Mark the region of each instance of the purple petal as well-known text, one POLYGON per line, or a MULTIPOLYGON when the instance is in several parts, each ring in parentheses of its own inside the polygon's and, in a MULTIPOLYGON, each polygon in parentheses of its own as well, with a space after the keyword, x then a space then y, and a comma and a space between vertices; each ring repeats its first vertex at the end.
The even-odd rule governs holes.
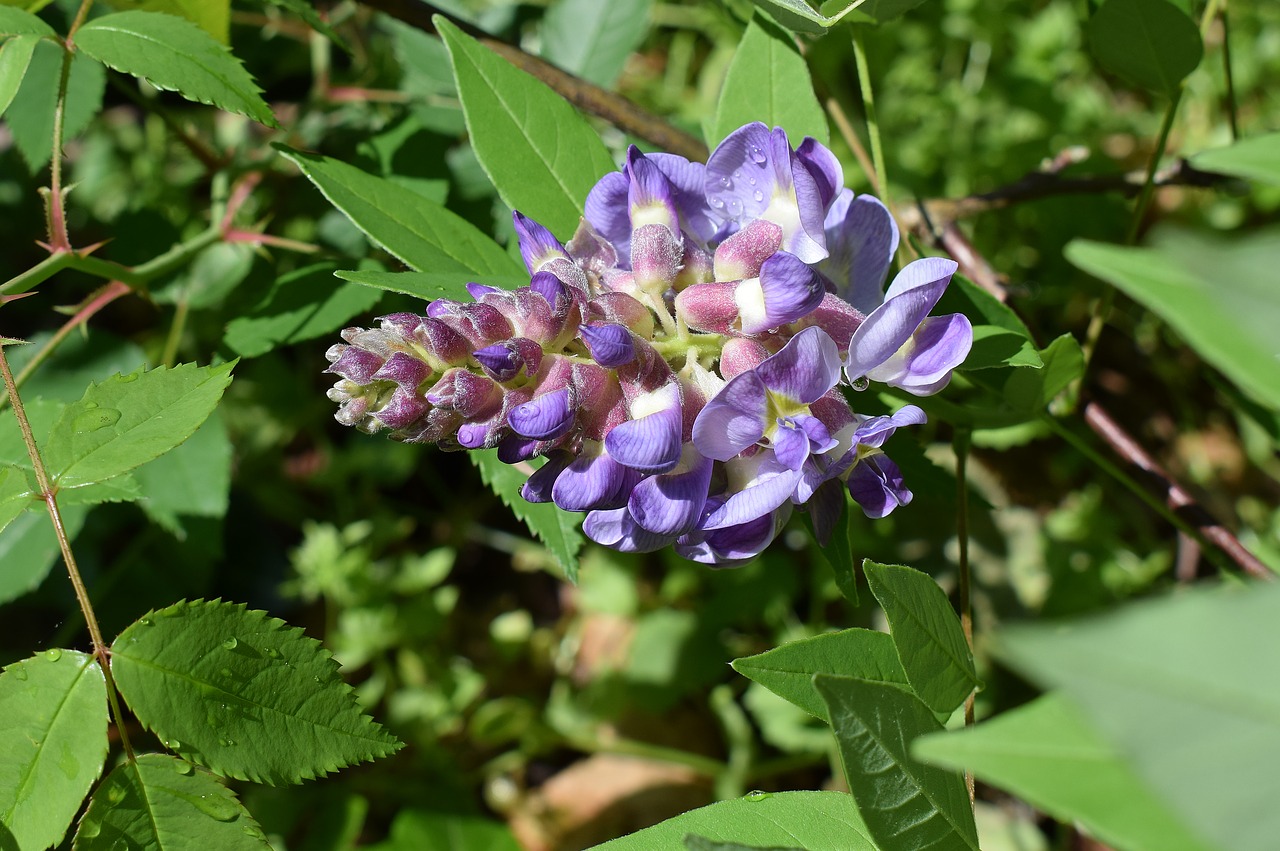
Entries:
POLYGON ((560 279, 550 272, 538 272, 532 275, 530 283, 530 289, 542 296, 555 312, 560 312, 564 307, 564 303, 570 298, 569 289, 560 279))
POLYGON ((574 456, 566 451, 557 451, 548 455, 546 462, 531 474, 521 488, 521 495, 527 501, 533 503, 543 503, 552 501, 552 490, 556 479, 572 461, 574 456))
POLYGON ((473 356, 487 375, 496 381, 501 382, 509 381, 517 376, 522 368, 526 365, 523 357, 513 348, 504 343, 499 343, 473 352, 473 356))
POLYGON ((807 434, 789 418, 779 419, 778 428, 774 435, 772 448, 778 461, 791 470, 798 471, 810 455, 810 442, 807 434))
POLYGON ((878 199, 869 195, 853 196, 847 189, 832 207, 827 216, 826 235, 830 257, 821 264, 821 270, 836 282, 836 294, 866 315, 882 303, 884 282, 899 242, 899 233, 892 214, 878 199))
POLYGON ((839 161, 831 151, 811 137, 806 137, 796 151, 797 158, 814 180, 820 195, 822 207, 826 210, 843 187, 843 172, 839 161))
POLYGON ((524 437, 539 440, 550 440, 563 436, 573 424, 575 413, 571 405, 569 388, 563 388, 539 396, 527 402, 514 406, 508 414, 508 425, 518 434, 524 437))
POLYGON ((617 252, 619 262, 629 263, 631 226, 628 199, 630 182, 624 173, 612 172, 603 176, 590 191, 584 206, 585 217, 597 232, 613 245, 617 252))
POLYGON ((856 381, 893 357, 911 337, 941 296, 957 266, 954 261, 941 258, 924 258, 911 263, 898 274, 886 294, 885 302, 870 314, 855 331, 850 343, 847 371, 850 381, 856 381))
POLYGON ((371 378, 393 381, 407 390, 416 390, 432 373, 431 367, 418 358, 406 352, 394 352, 371 378))
POLYGON ((689 449, 685 456, 693 456, 690 469, 646 478, 632 490, 627 507, 637 524, 651 532, 662 535, 679 536, 691 531, 701 517, 711 479, 713 461, 689 449))
POLYGON ((705 194, 705 166, 674 154, 654 153, 645 156, 656 165, 671 183, 682 227, 703 245, 708 244, 716 234, 720 226, 718 219, 712 216, 705 194))
POLYGON ((850 493, 862 508, 867 517, 877 519, 885 517, 900 505, 907 505, 914 495, 905 486, 900 470, 895 463, 882 453, 864 458, 855 465, 849 476, 848 485, 850 493))
POLYGON ((778 170, 786 172, 785 185, 780 188, 787 194, 791 192, 790 169, 790 149, 786 149, 782 163, 774 164, 770 129, 761 122, 753 122, 734 131, 719 144, 709 157, 705 171, 705 192, 714 213, 733 223, 758 219, 764 213, 778 188, 778 170))
POLYGON ((704 520, 699 526, 704 530, 714 530, 747 523, 771 512, 788 502, 800 478, 800 472, 781 465, 767 455, 763 455, 746 487, 736 493, 732 493, 722 506, 704 520))
POLYGON ((845 499, 844 488, 839 481, 831 480, 826 482, 814 492, 813 498, 808 501, 808 509, 813 525, 814 535, 821 547, 827 546, 839 521, 845 499))
POLYGON ((621 464, 644 473, 662 473, 672 470, 680 460, 682 444, 681 433, 683 419, 678 384, 670 383, 632 402, 630 406, 633 415, 640 414, 637 418, 618 424, 605 436, 605 445, 610 455, 621 464))
POLYGON ((465 288, 474 300, 478 301, 487 294, 504 292, 500 288, 473 282, 465 284, 465 288))
POLYGON ((622 552, 651 552, 661 549, 673 541, 673 537, 652 533, 636 524, 625 507, 611 510, 596 510, 589 513, 583 523, 583 531, 586 536, 595 542, 622 552))
POLYGON ((803 330, 789 341, 783 349, 763 362, 755 371, 766 388, 771 392, 802 405, 811 404, 832 388, 839 380, 841 367, 839 353, 834 341, 820 328, 812 327, 803 330))
MULTIPOLYGON (((763 330, 794 322, 816 309, 825 296, 825 288, 821 280, 811 267, 790 253, 780 250, 763 263, 760 273, 760 281, 765 309, 765 325, 763 330)), ((744 315, 744 332, 746 320, 744 315)))
POLYGON ((330 349, 330 353, 337 349, 341 350, 336 359, 324 372, 337 374, 344 378, 360 384, 367 384, 384 364, 384 358, 372 352, 353 346, 335 346, 330 349))
POLYGON ((625 505, 626 500, 640 475, 624 466, 605 454, 579 456, 557 478, 552 489, 553 500, 560 508, 571 511, 584 511, 615 508, 625 505))
POLYGON ((628 150, 626 169, 629 177, 628 205, 633 232, 641 226, 649 224, 662 224, 675 235, 681 232, 675 203, 673 187, 657 165, 647 159, 633 144, 628 150))
POLYGON ((497 446, 497 456, 500 461, 506 464, 512 465, 528 460, 536 455, 541 447, 542 441, 534 438, 528 438, 515 434, 508 433, 499 442, 497 446))
POLYGON ((579 332, 590 351, 593 359, 601 366, 612 368, 629 363, 636 358, 635 345, 631 331, 622 325, 612 323, 595 326, 581 326, 579 332))
POLYGON ((513 221, 522 257, 530 274, 536 272, 551 258, 567 256, 564 247, 547 228, 517 211, 513 211, 513 221))
POLYGON ((767 414, 769 402, 767 387, 754 370, 734 377, 706 404, 695 420, 692 431, 693 443, 703 455, 719 461, 727 461, 761 439, 769 424, 767 414))
POLYGON ((706 532, 696 537, 692 535, 678 541, 675 548, 678 554, 691 560, 718 565, 735 566, 758 556, 776 537, 791 514, 791 506, 787 504, 777 511, 740 525, 706 532))
POLYGON ((951 314, 946 316, 926 318, 910 342, 898 374, 889 375, 887 368, 894 361, 868 373, 869 378, 899 387, 916 395, 928 395, 941 389, 949 382, 951 371, 962 363, 970 350, 973 338, 971 324, 963 314, 951 314))
POLYGON ((914 405, 906 405, 890 416, 879 416, 868 419, 859 425, 851 439, 855 448, 860 445, 880 448, 897 428, 923 424, 928 420, 923 410, 914 405))

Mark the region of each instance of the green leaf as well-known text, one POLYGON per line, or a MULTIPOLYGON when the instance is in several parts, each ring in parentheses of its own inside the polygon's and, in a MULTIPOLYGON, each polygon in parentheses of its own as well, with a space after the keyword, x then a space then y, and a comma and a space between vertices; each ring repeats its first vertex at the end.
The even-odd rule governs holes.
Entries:
POLYGON ((758 120, 771 127, 782 126, 794 146, 806 136, 811 136, 825 145, 829 139, 826 116, 814 93, 809 70, 791 35, 757 14, 749 23, 728 70, 708 143, 713 146, 739 127, 758 120))
POLYGON ((762 685, 813 715, 829 722, 826 704, 814 688, 814 674, 832 674, 908 686, 908 681, 889 634, 858 628, 845 630, 790 642, 753 656, 736 659, 731 663, 735 671, 762 685))
MULTIPOLYGON (((53 566, 61 560, 59 544, 47 511, 26 511, 12 521, 0 534, 0 599, 0 603, 6 603, 36 589, 44 580, 53 566)), ((64 529, 69 540, 73 540, 83 526, 87 512, 87 507, 67 504, 62 511, 64 529)))
POLYGON ((530 217, 564 239, 574 232, 579 222, 588 192, 603 174, 617 169, 613 159, 595 132, 562 97, 467 36, 444 18, 437 15, 433 20, 449 51, 472 145, 483 168, 507 205, 530 217))
POLYGON ((736 842, 719 842, 700 836, 691 834, 684 837, 684 845, 687 851, 803 851, 805 850, 793 847, 784 848, 777 846, 766 848, 756 845, 747 845, 736 842))
POLYGON ((520 489, 533 469, 521 469, 521 465, 509 465, 498 460, 496 450, 468 452, 470 459, 479 469, 483 480, 512 512, 526 524, 532 534, 542 541, 564 572, 565 578, 571 583, 577 583, 578 564, 577 555, 585 540, 577 527, 581 518, 576 514, 561 510, 552 503, 529 503, 520 496, 520 489))
POLYGON ((332 264, 316 264, 289 273, 276 280, 264 301, 250 311, 235 318, 227 325, 224 341, 233 351, 244 357, 255 357, 279 348, 322 336, 342 326, 351 318, 371 311, 382 297, 381 293, 353 284, 344 284, 335 279, 332 264))
POLYGON ((402 809, 396 815, 390 827, 389 837, 384 841, 367 847, 367 851, 474 851, 479 848, 488 851, 520 851, 521 847, 506 824, 479 816, 420 809, 402 809))
POLYGON ((230 10, 230 0, 112 0, 112 5, 120 9, 139 10, 163 13, 183 18, 197 25, 220 44, 229 44, 230 10))
POLYGON ((1203 45, 1198 28, 1188 15, 1167 0, 1106 0, 1090 20, 1087 29, 1089 44, 1094 55, 1105 68, 1132 84, 1171 97, 1177 95, 1183 79, 1197 67, 1203 55, 1203 45))
POLYGON ((1115 614, 1073 624, 1008 629, 997 635, 997 653, 1031 680, 1062 691, 1082 712, 1090 724, 1179 819, 1216 847, 1238 851, 1272 849, 1280 832, 1280 810, 1271 805, 1275 776, 1275 754, 1280 753, 1280 683, 1274 657, 1276 623, 1280 620, 1280 583, 1268 585, 1185 591, 1174 597, 1131 605, 1115 614))
POLYGON ((225 426, 216 410, 186 441, 163 455, 139 468, 135 473, 140 491, 141 506, 150 518, 180 539, 185 539, 186 532, 182 522, 183 517, 222 518, 226 513, 229 499, 232 459, 232 447, 225 426))
POLYGON ((252 269, 255 256, 253 247, 243 243, 219 242, 200 252, 187 269, 175 276, 163 285, 152 290, 152 294, 157 303, 174 304, 186 303, 187 308, 195 310, 219 307, 235 289, 245 281, 252 269))
POLYGON ((270 4, 287 10, 300 18, 315 31, 323 35, 345 52, 351 53, 351 49, 341 37, 317 12, 310 0, 264 0, 270 4))
POLYGON ((962 774, 923 764, 909 754, 910 742, 917 737, 943 729, 928 707, 913 695, 892 684, 818 674, 814 679, 815 687, 826 703, 843 761, 846 779, 871 836, 885 849, 937 849, 978 848, 976 829, 962 774))
POLYGON ((16 519, 27 509, 37 504, 32 496, 33 489, 27 478, 26 471, 20 467, 12 465, 0 466, 0 532, 16 519))
POLYGON ((972 691, 982 685, 974 669, 973 659, 958 618, 943 592, 929 575, 909 567, 883 565, 866 560, 863 568, 872 592, 883 608, 889 623, 893 640, 908 681, 926 705, 935 712, 948 713, 958 707, 972 691))
POLYGON ((1190 157, 1191 164, 1196 168, 1280 186, 1280 132, 1274 132, 1238 141, 1229 146, 1205 151, 1190 157))
POLYGON ((1039 368, 1042 363, 1028 329, 1013 310, 977 285, 956 275, 935 308, 935 314, 963 313, 972 322, 974 335, 973 348, 960 368, 963 372, 1003 366, 1039 368))
POLYGON ((653 0, 613 0, 604 4, 596 0, 557 0, 542 19, 542 57, 569 72, 603 87, 611 86, 622 71, 627 59, 643 42, 649 28, 649 16, 653 0))
POLYGON ((202 368, 189 364, 113 376, 101 383, 91 385, 80 401, 67 406, 45 443, 46 463, 54 479, 64 488, 76 487, 109 479, 152 460, 187 439, 211 413, 231 379, 234 362, 202 368))
POLYGON ((118 71, 143 78, 158 88, 177 92, 187 99, 213 105, 227 111, 244 115, 270 127, 278 125, 254 80, 231 52, 190 21, 171 15, 142 11, 127 11, 106 15, 89 21, 76 34, 77 49, 118 71))
POLYGON ((260 827, 229 790, 215 778, 184 761, 165 754, 141 754, 133 761, 126 761, 113 770, 94 793, 78 827, 75 842, 76 851, 112 851, 123 847, 159 851, 269 851, 270 847, 260 827))
POLYGON ((0 47, 0 116, 7 110, 17 93, 30 64, 35 49, 40 40, 39 36, 25 35, 8 39, 0 47))
POLYGON ((136 717, 178 754, 225 776, 280 785, 317 777, 350 764, 389 755, 401 745, 361 711, 351 690, 342 680, 330 653, 302 630, 240 604, 198 600, 182 602, 150 614, 128 627, 112 645, 112 669, 121 692, 136 717))
POLYGON ((1164 851, 1207 851, 1207 847, 1194 839, 1172 810, 1161 803, 1126 764, 1121 751, 1104 741, 1066 698, 1052 693, 965 731, 936 733, 916 740, 911 751, 919 759, 959 770, 970 770, 982 781, 1008 791, 1062 822, 1082 822, 1090 832, 1109 845, 1121 848, 1149 848, 1164 851))
POLYGON ((1280 264, 1280 230, 1270 229, 1239 240, 1225 241, 1184 230, 1159 231, 1154 248, 1130 248, 1078 240, 1068 244, 1064 254, 1074 265, 1114 285, 1171 325, 1202 357, 1263 403, 1280 410, 1280 336, 1274 332, 1280 325, 1280 302, 1275 298, 1274 271, 1280 264))
POLYGON ((829 0, 821 5, 821 11, 816 11, 804 0, 754 0, 755 4, 765 11, 780 24, 796 32, 823 34, 829 29, 843 23, 884 23, 922 4, 926 0, 829 0))
POLYGON ((810 851, 878 851, 881 847, 873 842, 852 798, 841 792, 806 792, 756 793, 741 798, 722 801, 681 815, 627 836, 596 846, 597 851, 685 851, 684 837, 693 833, 707 840, 761 846, 801 847, 810 851))
POLYGON ((1015 410, 1029 413, 1042 411, 1058 394, 1084 372, 1084 358, 1080 346, 1070 334, 1064 334, 1053 341, 1038 354, 1044 366, 1038 370, 1018 370, 1013 372, 1004 384, 1003 393, 1006 403, 1015 410))
MULTIPOLYGON (((365 271, 339 271, 335 273, 338 278, 381 290, 400 293, 418 297, 428 301, 443 298, 465 301, 472 300, 465 286, 477 276, 466 273, 415 272, 390 272, 369 270, 365 271)), ((529 274, 499 274, 495 275, 485 275, 483 283, 505 289, 514 289, 529 284, 529 274)))
MULTIPOLYGON (((36 47, 21 85, 4 117, 13 134, 14 142, 33 173, 43 168, 49 161, 52 148, 51 141, 64 52, 60 45, 42 40, 36 47)), ((68 81, 64 115, 64 140, 69 141, 85 129, 101 109, 106 80, 105 68, 88 56, 78 52, 73 57, 68 81)))
POLYGON ((347 215, 356 226, 389 252, 416 269, 480 276, 491 274, 516 274, 519 268, 508 254, 490 238, 465 220, 438 204, 389 180, 374 176, 338 160, 276 146, 282 155, 297 165, 335 207, 347 215))
POLYGON ((59 844, 86 794, 101 772, 108 748, 107 729, 108 716, 105 677, 97 662, 88 655, 70 650, 52 649, 6 667, 0 677, 0 718, 4 719, 0 742, 0 824, 11 833, 17 848, 39 849, 59 844))
POLYGON ((34 35, 44 37, 56 37, 56 32, 47 24, 35 15, 29 12, 9 6, 0 6, 0 37, 26 35, 34 35))

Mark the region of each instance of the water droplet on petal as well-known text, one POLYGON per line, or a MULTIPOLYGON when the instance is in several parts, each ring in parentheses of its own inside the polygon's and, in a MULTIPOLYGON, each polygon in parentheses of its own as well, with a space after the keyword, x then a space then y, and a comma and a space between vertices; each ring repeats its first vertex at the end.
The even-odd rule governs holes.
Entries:
POLYGON ((210 794, 201 796, 193 801, 196 807, 206 814, 219 821, 228 822, 237 818, 239 814, 239 807, 235 802, 218 794, 210 794))
POLYGON ((710 201, 712 207, 717 209, 721 209, 724 207, 724 203, 721 199, 717 198, 712 198, 710 201))
POLYGON ((771 793, 759 790, 753 790, 745 796, 746 800, 754 802, 760 801, 771 797, 771 793))
POLYGON ((865 376, 852 380, 851 385, 852 389, 856 391, 865 391, 869 386, 869 381, 865 376))
POLYGON ((92 839, 98 836, 101 830, 101 824, 95 819, 84 818, 81 822, 77 834, 77 838, 92 839))
POLYGON ((62 650, 55 648, 46 651, 45 655, 48 660, 52 662, 58 662, 62 656, 62 650))
POLYGON ((79 433, 93 432, 113 425, 121 419, 121 412, 114 408, 96 408, 87 409, 78 414, 72 421, 72 430, 79 433))
POLYGON ((724 188, 728 189, 732 187, 732 182, 728 176, 722 176, 719 180, 720 185, 724 188))
POLYGON ((750 177, 748 181, 750 186, 756 186, 757 184, 757 179, 754 177, 750 177))
POLYGON ((754 199, 758 202, 761 202, 763 199, 763 193, 758 189, 753 192, 754 199))
POLYGON ((764 164, 767 158, 763 150, 757 145, 751 145, 748 152, 752 161, 758 164, 764 164))
POLYGON ((236 637, 233 636, 228 638, 222 642, 222 647, 228 651, 236 649, 238 645, 238 641, 236 637))

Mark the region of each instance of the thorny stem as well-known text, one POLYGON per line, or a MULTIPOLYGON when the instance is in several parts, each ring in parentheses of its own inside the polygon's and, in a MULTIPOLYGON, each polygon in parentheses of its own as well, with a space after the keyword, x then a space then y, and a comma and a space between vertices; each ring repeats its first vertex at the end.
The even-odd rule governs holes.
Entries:
POLYGON ((48 247, 51 253, 69 252, 71 248, 66 226, 62 180, 62 151, 68 83, 73 53, 69 44, 65 46, 55 106, 52 140, 50 183, 46 205, 48 225, 48 247))
POLYGON ((78 569, 57 501, 56 489, 52 486, 38 448, 3 347, 0 345, 0 374, 14 410, 42 498, 49 513, 66 567, 89 632, 94 653, 103 671, 109 698, 125 752, 132 761, 133 756, 110 667, 109 648, 103 639, 88 593, 78 569))
MULTIPOLYGON (((974 647, 971 590, 971 574, 969 560, 967 463, 970 446, 971 434, 967 429, 956 429, 953 435, 953 448, 956 458, 957 498, 958 585, 960 619, 963 633, 971 655, 974 647)), ((976 695, 972 690, 966 698, 964 705, 965 727, 973 727, 975 722, 974 708, 976 695)), ((972 771, 966 770, 964 778, 971 805, 975 804, 975 783, 972 771)))
POLYGON ((879 130, 875 107, 873 90, 863 43, 862 28, 855 25, 852 29, 852 41, 855 60, 864 107, 876 180, 879 190, 879 196, 884 203, 889 206, 887 173, 884 160, 882 142, 879 130))

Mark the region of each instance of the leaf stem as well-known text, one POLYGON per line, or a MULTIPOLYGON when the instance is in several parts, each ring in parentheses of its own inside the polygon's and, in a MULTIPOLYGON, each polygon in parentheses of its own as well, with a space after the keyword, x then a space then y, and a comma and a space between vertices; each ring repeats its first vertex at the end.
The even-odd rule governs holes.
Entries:
POLYGON ((883 149, 875 106, 873 89, 863 42, 863 29, 856 25, 851 28, 853 50, 865 113, 879 199, 889 206, 887 173, 883 153, 883 149))
POLYGON ((1155 177, 1160 161, 1164 155, 1168 140, 1181 101, 1183 89, 1179 88, 1167 107, 1152 155, 1148 165, 1143 186, 1136 204, 1126 239, 1127 246, 1136 244, 1144 218, 1155 188, 1155 177))
POLYGON ((83 0, 69 28, 67 39, 70 41, 85 21, 88 13, 93 4, 93 0, 83 0))
MULTIPOLYGON (((971 432, 966 428, 958 428, 954 431, 952 443, 956 459, 957 498, 958 586, 960 617, 962 630, 971 655, 974 647, 971 589, 971 575, 969 559, 969 530, 967 464, 971 441, 971 432)), ((975 692, 971 690, 964 703, 965 727, 973 727, 975 722, 975 692)), ((971 805, 975 805, 975 784, 973 772, 966 769, 964 778, 971 805)))
POLYGON ((133 756, 110 667, 110 651, 104 640, 89 597, 76 563, 57 500, 57 492, 50 480, 42 459, 8 362, 4 347, 0 345, 0 373, 22 435, 41 495, 51 519, 68 574, 89 632, 94 652, 103 670, 108 696, 125 751, 132 761, 133 756))

